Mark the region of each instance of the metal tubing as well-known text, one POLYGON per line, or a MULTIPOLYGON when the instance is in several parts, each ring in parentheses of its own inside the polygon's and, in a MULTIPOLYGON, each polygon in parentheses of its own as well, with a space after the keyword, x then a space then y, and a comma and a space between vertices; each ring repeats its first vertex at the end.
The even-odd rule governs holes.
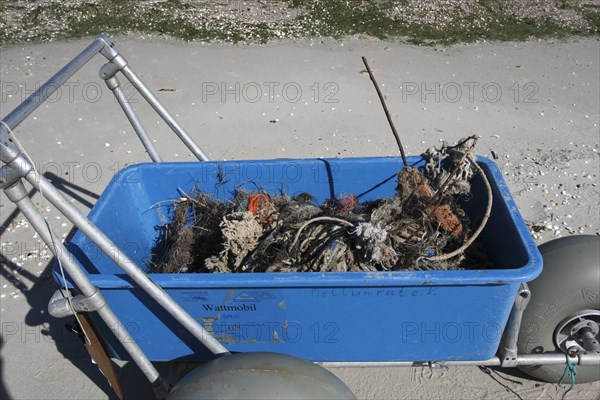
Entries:
POLYGON ((4 120, 12 130, 15 128, 49 97, 84 65, 98 53, 103 49, 106 44, 104 37, 98 37, 89 45, 38 89, 11 112, 4 120))
MULTIPOLYGON (((6 127, 3 123, 0 123, 0 162, 8 164, 10 163, 20 155, 20 150, 14 142, 13 144, 13 140, 10 136, 10 134, 6 127)), ((3 183, 3 188, 11 185, 4 185, 4 184, 10 180, 13 175, 14 171, 10 171, 6 168, 3 173, 6 178, 3 183)))
POLYGON ((56 290, 49 301, 47 306, 48 312, 52 317, 59 318, 63 318, 72 315, 74 311, 70 301, 69 303, 64 287, 56 290))
MULTIPOLYGON (((32 94, 7 115, 3 120, 10 129, 14 129, 45 101, 49 97, 84 65, 98 53, 102 51, 106 52, 106 47, 109 47, 110 39, 104 35, 100 35, 90 44, 32 94)), ((19 155, 20 151, 10 137, 10 133, 3 124, 0 124, 0 161, 7 164, 19 155)))
POLYGON ((153 162, 161 162, 162 160, 159 154, 133 108, 130 104, 128 99, 116 76, 114 76, 106 80, 106 84, 112 91, 119 104, 123 110, 138 136, 153 162))
POLYGON ((47 199, 112 260, 135 281, 137 285, 147 293, 214 354, 229 354, 228 350, 208 332, 159 286, 155 283, 95 225, 74 206, 65 199, 62 195, 50 182, 33 170, 25 178, 47 199))
POLYGON ((22 153, 17 156, 11 162, 1 167, 0 168, 0 188, 3 189, 11 186, 28 173, 33 168, 31 163, 29 161, 22 153))
MULTIPOLYGON (((78 289, 85 296, 93 296, 98 290, 92 283, 57 236, 52 231, 44 218, 28 196, 23 183, 20 181, 5 190, 7 197, 13 201, 42 239, 55 255, 78 289)), ((96 311, 152 384, 162 379, 157 370, 131 337, 126 329, 113 312, 107 303, 96 311)))
POLYGON ((467 361, 427 362, 413 362, 409 361, 387 362, 321 362, 317 364, 327 368, 344 368, 367 367, 420 367, 433 365, 454 366, 501 366, 500 359, 497 357, 492 357, 491 359, 482 361, 467 361))
MULTIPOLYGON (((435 365, 446 366, 502 366, 501 360, 497 355, 487 360, 479 361, 452 361, 418 362, 405 361, 393 362, 321 362, 316 364, 329 368, 379 367, 414 367, 435 365)), ((543 354, 522 354, 517 356, 517 366, 534 365, 561 365, 566 364, 566 356, 562 353, 547 353, 543 354)), ((569 358, 574 364, 582 366, 600 365, 600 354, 595 354, 581 353, 574 357, 569 358)))
POLYGON ((5 165, 0 168, 0 190, 10 186, 20 179, 21 177, 18 170, 11 165, 5 165))
MULTIPOLYGON (((562 353, 548 353, 544 354, 526 354, 518 355, 517 359, 518 361, 518 365, 559 365, 566 364, 566 355, 562 353)), ((583 366, 596 365, 600 365, 600 354, 579 353, 574 357, 570 357, 570 359, 574 364, 583 366)))
POLYGON ((192 138, 180 125, 137 75, 127 64, 120 70, 125 76, 148 102, 180 139, 200 161, 208 161, 209 159, 202 149, 198 146, 192 138))
POLYGON ((504 347, 500 350, 500 355, 502 359, 502 367, 515 367, 517 363, 517 349, 518 337, 522 321, 523 313, 527 306, 531 297, 531 293, 526 283, 522 283, 515 299, 507 325, 505 329, 506 335, 504 343, 504 347))

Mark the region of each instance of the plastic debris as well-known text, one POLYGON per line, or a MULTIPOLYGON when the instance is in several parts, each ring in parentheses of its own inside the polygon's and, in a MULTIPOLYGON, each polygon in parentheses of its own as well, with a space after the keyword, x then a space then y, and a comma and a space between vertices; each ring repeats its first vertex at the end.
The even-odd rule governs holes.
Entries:
POLYGON ((439 149, 431 148, 424 153, 425 165, 419 169, 405 167, 398 173, 396 191, 393 197, 360 203, 354 194, 343 194, 318 206, 308 192, 292 197, 257 191, 238 190, 230 201, 224 203, 197 189, 181 198, 174 206, 173 220, 160 228, 162 232, 155 247, 151 264, 153 272, 176 273, 203 272, 329 272, 487 268, 489 263, 481 246, 475 240, 486 220, 474 228, 462 207, 470 200, 471 180, 479 172, 472 153, 477 137, 469 137, 452 146, 444 144, 439 149))

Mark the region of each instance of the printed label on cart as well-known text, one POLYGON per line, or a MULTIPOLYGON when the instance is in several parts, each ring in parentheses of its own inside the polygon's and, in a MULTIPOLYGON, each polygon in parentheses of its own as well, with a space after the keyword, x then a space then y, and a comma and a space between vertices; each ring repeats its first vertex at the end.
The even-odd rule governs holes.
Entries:
POLYGON ((208 301, 198 304, 196 313, 201 315, 198 319, 202 322, 207 331, 221 342, 229 344, 242 343, 269 343, 284 342, 294 335, 288 334, 289 328, 286 319, 285 303, 279 291, 273 290, 266 291, 260 290, 243 290, 229 289, 225 291, 211 292, 208 301))
POLYGON ((227 305, 202 304, 206 311, 215 311, 219 312, 226 311, 234 311, 238 312, 249 311, 257 311, 257 304, 227 305))

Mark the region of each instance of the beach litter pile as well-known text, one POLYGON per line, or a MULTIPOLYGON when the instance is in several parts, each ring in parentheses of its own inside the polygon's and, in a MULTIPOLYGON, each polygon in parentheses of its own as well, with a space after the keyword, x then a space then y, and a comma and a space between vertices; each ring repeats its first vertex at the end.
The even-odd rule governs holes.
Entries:
MULTIPOLYGON (((294 196, 238 189, 231 200, 221 201, 202 191, 200 187, 182 197, 173 204, 173 220, 162 227, 150 262, 152 272, 167 273, 213 272, 218 273, 253 272, 324 272, 416 270, 445 270, 471 268, 484 268, 489 264, 481 247, 475 241, 489 217, 489 206, 485 215, 478 216, 479 225, 474 228, 461 205, 470 195, 472 178, 479 173, 490 188, 484 174, 474 160, 473 149, 478 137, 472 136, 459 141, 456 145, 429 149, 422 155, 426 163, 419 169, 405 165, 398 173, 395 193, 390 198, 361 202, 352 194, 346 194, 317 205, 309 192, 294 196)), ((491 207, 491 191, 487 204, 491 207)))
POLYGON ((431 147, 422 154, 425 163, 419 169, 409 166, 399 135, 394 125, 383 95, 366 58, 361 57, 379 98, 402 157, 402 167, 396 176, 397 184, 394 195, 389 198, 360 202, 354 194, 341 194, 318 205, 310 192, 291 197, 284 193, 275 195, 262 190, 252 192, 240 187, 233 194, 232 199, 224 202, 209 195, 198 186, 192 193, 185 193, 173 206, 173 220, 162 227, 149 264, 151 273, 184 273, 205 272, 224 273, 247 272, 325 272, 419 270, 445 270, 489 267, 490 263, 482 246, 476 241, 490 217, 492 202, 491 185, 475 160, 474 150, 478 136, 469 136, 452 146, 445 143, 439 148, 431 147), (471 181, 476 175, 480 176, 487 190, 487 206, 482 216, 477 216, 478 226, 474 227, 462 206, 471 196, 471 181))

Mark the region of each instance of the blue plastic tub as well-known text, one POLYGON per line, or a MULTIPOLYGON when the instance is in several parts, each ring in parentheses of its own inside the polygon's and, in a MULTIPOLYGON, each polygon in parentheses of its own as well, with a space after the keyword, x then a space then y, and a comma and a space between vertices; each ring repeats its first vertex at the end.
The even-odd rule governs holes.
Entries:
MULTIPOLYGON (((542 259, 502 178, 501 172, 493 162, 480 157, 479 162, 492 184, 494 199, 493 212, 481 239, 495 265, 495 269, 475 269, 465 271, 309 273, 205 274, 150 274, 151 278, 165 289, 171 296, 233 352, 272 351, 294 355, 315 361, 416 361, 485 360, 495 355, 520 283, 532 280, 542 271, 542 259)), ((144 269, 159 234, 157 228, 170 220, 171 213, 168 200, 181 198, 178 187, 187 193, 196 185, 221 199, 230 198, 235 188, 241 186, 255 190, 257 186, 271 193, 311 193, 319 203, 339 194, 355 194, 362 201, 392 196, 396 185, 395 176, 401 166, 400 158, 312 159, 144 164, 129 167, 115 176, 90 213, 90 219, 144 269)), ((125 274, 78 231, 68 245, 94 283, 102 290, 112 308, 150 359, 156 361, 180 359, 201 360, 207 357, 207 351, 164 311, 139 289, 134 288, 125 274)), ((483 215, 486 202, 484 187, 480 178, 474 178, 472 199, 466 203, 467 213, 474 219, 483 215)), ((117 358, 128 357, 108 332, 109 348, 117 358)), ((409 162, 418 165, 422 158, 410 157, 409 162)))

